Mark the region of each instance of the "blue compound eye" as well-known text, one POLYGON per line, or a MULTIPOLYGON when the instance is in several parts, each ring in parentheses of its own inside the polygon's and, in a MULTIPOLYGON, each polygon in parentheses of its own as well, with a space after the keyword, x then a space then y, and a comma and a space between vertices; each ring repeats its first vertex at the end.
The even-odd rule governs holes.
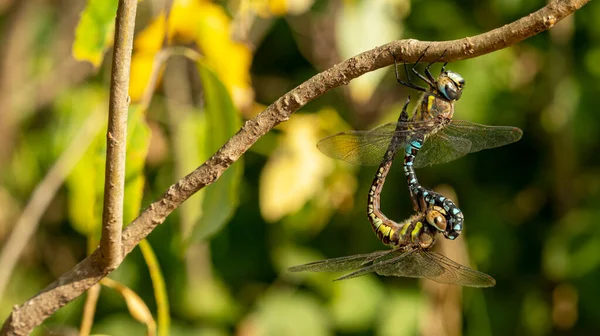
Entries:
POLYGON ((455 72, 451 71, 446 71, 446 75, 459 87, 462 89, 463 86, 464 88, 465 82, 465 81, 463 77, 459 74, 455 72))
POLYGON ((465 81, 463 77, 457 73, 450 71, 445 71, 440 77, 437 82, 438 90, 442 95, 446 99, 452 101, 458 100, 461 96, 465 83, 465 81))
POLYGON ((456 86, 453 82, 449 81, 444 84, 440 83, 441 84, 439 89, 444 97, 447 99, 452 101, 460 98, 462 91, 458 90, 456 86))

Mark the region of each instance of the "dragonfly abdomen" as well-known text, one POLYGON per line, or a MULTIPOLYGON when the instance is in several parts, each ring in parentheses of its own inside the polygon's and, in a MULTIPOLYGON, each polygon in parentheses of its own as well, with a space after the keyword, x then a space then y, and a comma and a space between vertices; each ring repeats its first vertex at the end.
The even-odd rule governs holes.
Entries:
MULTIPOLYGON (((380 209, 380 195, 387 175, 391 167, 393 160, 393 153, 379 167, 372 184, 369 193, 367 208, 367 214, 373 230, 377 236, 384 244, 395 247, 399 247, 417 244, 422 247, 428 247, 433 244, 435 233, 428 232, 426 223, 423 222, 422 218, 428 218, 421 215, 412 217, 400 223, 398 223, 388 218, 380 209)), ((431 211, 426 212, 429 217, 434 218, 437 212, 431 211)))
POLYGON ((369 192, 367 208, 367 216, 374 232, 383 243, 387 245, 397 245, 393 242, 397 239, 397 233, 401 227, 382 213, 380 209, 380 195, 387 175, 391 167, 393 160, 393 152, 391 157, 384 161, 379 167, 371 186, 369 192))
POLYGON ((431 209, 435 210, 434 215, 427 216, 428 222, 440 231, 443 231, 445 236, 450 239, 454 239, 462 232, 464 217, 462 211, 449 199, 440 194, 423 187, 419 184, 414 167, 414 162, 417 155, 423 144, 423 137, 415 137, 406 144, 404 162, 404 171, 415 210, 419 212, 424 213, 431 209))

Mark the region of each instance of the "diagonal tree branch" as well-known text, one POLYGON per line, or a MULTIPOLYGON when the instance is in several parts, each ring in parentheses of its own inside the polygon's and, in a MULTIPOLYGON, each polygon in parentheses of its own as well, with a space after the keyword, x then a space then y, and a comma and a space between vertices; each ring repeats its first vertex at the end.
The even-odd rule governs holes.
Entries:
MULTIPOLYGON (((225 170, 243 154, 262 136, 278 124, 289 119, 292 113, 304 105, 336 87, 348 84, 350 80, 366 73, 393 64, 393 59, 388 51, 390 50, 407 62, 415 61, 426 47, 430 47, 422 61, 434 61, 445 49, 447 51, 442 61, 448 61, 471 58, 505 48, 550 28, 555 24, 591 0, 556 0, 539 10, 510 24, 483 34, 458 40, 441 42, 426 42, 414 40, 399 40, 362 53, 314 76, 282 96, 259 115, 245 123, 242 128, 205 163, 170 187, 159 199, 152 203, 122 232, 123 255, 127 254, 172 212, 194 193, 217 180, 225 170)), ((0 335, 25 335, 60 308, 76 298, 108 274, 102 267, 100 249, 98 249, 46 288, 23 304, 15 307, 3 326, 0 335)))
POLYGON ((102 232, 99 249, 103 258, 103 266, 113 271, 122 261, 121 246, 121 234, 123 226, 123 213, 127 130, 127 124, 129 100, 128 92, 136 12, 137 0, 119 0, 115 25, 115 38, 111 76, 107 138, 107 146, 104 191, 104 199, 102 221, 102 232))

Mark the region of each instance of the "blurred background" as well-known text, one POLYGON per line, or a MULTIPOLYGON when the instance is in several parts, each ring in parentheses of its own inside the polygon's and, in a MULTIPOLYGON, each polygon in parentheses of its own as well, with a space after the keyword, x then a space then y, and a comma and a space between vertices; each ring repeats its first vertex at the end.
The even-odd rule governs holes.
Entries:
MULTIPOLYGON (((102 285, 96 308, 91 332, 116 335, 141 334, 158 323, 159 334, 184 335, 567 335, 600 334, 600 208, 599 113, 595 113, 600 84, 600 3, 594 1, 546 32, 499 52, 447 65, 466 79, 465 93, 456 105, 455 118, 487 124, 519 126, 525 133, 519 142, 418 171, 421 183, 454 198, 465 214, 465 231, 455 243, 439 239, 438 252, 493 276, 498 285, 485 290, 440 285, 424 281, 370 275, 335 283, 336 274, 289 274, 285 268, 305 262, 384 249, 365 218, 366 196, 376 167, 356 167, 324 157, 314 146, 320 138, 340 131, 369 128, 395 120, 407 95, 416 93, 396 83, 391 67, 372 72, 311 102, 257 142, 222 178, 187 201, 147 238, 102 285)), ((131 75, 125 220, 127 224, 172 184, 202 163, 248 120, 291 89, 317 73, 363 51, 404 37, 436 42, 484 33, 520 18, 546 5, 546 1, 492 0, 396 0, 366 1, 260 0, 252 1, 146 0, 139 3, 131 75)), ((97 245, 101 219, 106 119, 116 1, 0 0, 0 236, 0 316, 4 319, 14 305, 22 303, 84 258, 97 245)), ((413 213, 400 163, 395 164, 382 195, 382 211, 399 222, 413 213)), ((57 312, 35 331, 37 335, 72 335, 81 327, 86 295, 57 312)))

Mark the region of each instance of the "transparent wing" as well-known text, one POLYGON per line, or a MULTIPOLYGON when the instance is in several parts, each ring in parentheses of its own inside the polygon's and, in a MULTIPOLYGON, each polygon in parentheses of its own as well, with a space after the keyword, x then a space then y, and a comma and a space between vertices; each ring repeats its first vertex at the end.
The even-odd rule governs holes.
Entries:
POLYGON ((420 168, 428 166, 452 161, 469 153, 472 146, 471 141, 458 137, 448 135, 444 133, 444 128, 430 137, 426 139, 421 150, 417 153, 414 163, 415 168, 420 168))
POLYGON ((494 126, 484 125, 462 120, 455 120, 443 130, 444 133, 450 136, 458 137, 469 140, 472 144, 470 149, 470 153, 476 152, 481 150, 503 146, 517 141, 521 138, 523 133, 522 130, 516 127, 508 126, 494 126))
POLYGON ((351 273, 341 277, 335 279, 335 281, 344 280, 353 278, 377 271, 379 265, 382 265, 383 268, 392 267, 394 266, 385 266, 390 265, 401 264, 403 259, 410 253, 405 249, 396 249, 389 253, 385 258, 375 259, 372 263, 360 265, 363 267, 351 273))
POLYGON ((488 126, 462 120, 453 121, 443 128, 444 121, 436 119, 422 121, 391 123, 385 124, 368 131, 351 131, 341 133, 322 139, 317 145, 321 152, 330 157, 359 165, 379 165, 390 144, 391 139, 396 135, 397 147, 404 147, 408 140, 418 135, 426 136, 425 142, 415 160, 415 167, 418 168, 452 161, 467 154, 485 149, 499 147, 519 140, 523 134, 519 128, 508 126, 488 126), (429 136, 435 129, 441 129, 429 136))
POLYGON ((386 250, 382 251, 378 251, 366 254, 362 254, 328 259, 291 267, 288 271, 295 272, 309 271, 312 272, 332 272, 347 271, 356 269, 375 260, 395 251, 393 250, 386 250))
POLYGON ((522 131, 518 128, 510 126, 492 126, 484 125, 462 120, 454 120, 449 125, 427 138, 422 148, 416 158, 414 165, 418 168, 452 161, 465 155, 471 153, 486 149, 498 147, 518 141, 522 135, 522 131))
POLYGON ((430 265, 431 272, 424 273, 426 278, 440 283, 449 284, 454 284, 471 287, 493 287, 496 283, 494 278, 482 272, 477 271, 456 262, 442 255, 429 251, 423 250, 419 250, 410 254, 414 259, 414 263, 424 265, 422 266, 430 265))
POLYGON ((397 146, 402 148, 411 137, 417 133, 426 134, 436 127, 436 120, 427 120, 429 121, 409 122, 398 122, 385 124, 368 131, 351 131, 339 133, 325 138, 320 141, 317 146, 322 153, 332 158, 342 160, 349 163, 359 165, 379 165, 383 159, 384 155, 387 150, 391 140, 396 134, 397 146))
POLYGON ((393 276, 419 278, 426 278, 440 283, 449 284, 454 284, 472 287, 490 287, 495 285, 495 280, 490 276, 484 273, 468 268, 434 252, 418 249, 414 249, 398 256, 380 262, 374 261, 372 265, 367 266, 357 271, 338 279, 339 280, 347 279, 373 272, 386 276, 393 276))

